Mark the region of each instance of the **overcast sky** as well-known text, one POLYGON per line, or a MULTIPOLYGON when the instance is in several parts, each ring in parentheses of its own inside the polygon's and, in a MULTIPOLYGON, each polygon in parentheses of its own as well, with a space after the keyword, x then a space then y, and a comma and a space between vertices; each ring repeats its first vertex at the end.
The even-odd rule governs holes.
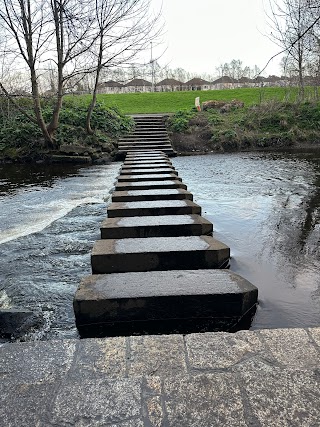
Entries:
MULTIPOLYGON (((216 68, 222 63, 229 62, 233 59, 242 59, 243 65, 253 67, 257 65, 261 70, 271 57, 281 50, 265 36, 270 30, 266 24, 266 19, 263 0, 152 0, 155 10, 163 5, 162 14, 165 25, 164 44, 167 50, 159 62, 161 66, 168 64, 170 68, 180 67, 190 72, 217 75, 216 68)), ((281 56, 278 56, 267 68, 264 74, 281 74, 279 64, 281 56)))

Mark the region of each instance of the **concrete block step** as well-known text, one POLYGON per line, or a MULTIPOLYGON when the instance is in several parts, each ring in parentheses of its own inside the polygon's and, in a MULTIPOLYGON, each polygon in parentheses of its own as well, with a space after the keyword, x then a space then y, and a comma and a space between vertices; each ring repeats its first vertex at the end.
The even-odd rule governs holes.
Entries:
POLYGON ((164 128, 151 129, 151 128, 146 129, 142 128, 135 128, 133 131, 125 135, 125 136, 136 135, 148 135, 152 136, 163 135, 168 135, 168 131, 164 128))
POLYGON ((135 153, 126 154, 125 161, 132 160, 158 160, 160 159, 165 160, 169 160, 168 156, 164 153, 157 153, 159 152, 153 153, 143 153, 143 155, 142 156, 139 152, 135 152, 135 153))
POLYGON ((151 163, 149 164, 162 163, 170 163, 171 165, 171 161, 167 155, 162 155, 161 157, 157 156, 156 158, 148 159, 149 158, 145 156, 143 157, 138 156, 133 159, 132 159, 130 155, 129 158, 124 160, 123 164, 134 163, 144 164, 151 163))
POLYGON ((132 152, 128 153, 125 159, 125 160, 132 159, 156 159, 163 158, 168 159, 168 157, 165 153, 161 152, 154 152, 154 154, 151 150, 151 152, 145 152, 141 153, 137 152, 132 152))
POLYGON ((136 182, 118 182, 115 186, 115 190, 118 191, 139 190, 156 189, 170 189, 181 188, 186 190, 187 186, 179 181, 177 180, 166 180, 162 181, 143 181, 138 183, 136 182))
POLYGON ((160 116, 160 117, 151 116, 139 117, 135 116, 134 119, 135 123, 142 123, 144 122, 149 124, 154 123, 163 123, 165 122, 165 118, 160 116))
POLYGON ((126 172, 130 170, 139 171, 141 172, 139 173, 148 173, 149 170, 156 170, 160 169, 171 170, 175 170, 174 166, 173 166, 168 163, 163 163, 165 164, 158 164, 152 165, 141 164, 132 166, 128 165, 123 165, 121 169, 121 173, 126 172))
POLYGON ((132 162, 139 161, 143 160, 151 162, 154 160, 162 160, 166 161, 170 160, 168 156, 165 154, 153 154, 155 155, 150 154, 146 156, 140 156, 138 152, 134 157, 132 154, 129 156, 127 155, 124 160, 124 161, 129 162, 127 161, 132 162))
POLYGON ((118 149, 119 152, 124 151, 126 151, 124 152, 136 150, 137 151, 144 150, 148 149, 149 150, 153 148, 157 150, 161 150, 165 152, 166 154, 170 153, 174 151, 171 145, 167 144, 156 144, 152 145, 148 144, 142 144, 144 143, 140 144, 135 144, 121 145, 118 149))
POLYGON ((162 237, 122 239, 105 239, 96 241, 92 250, 91 261, 92 270, 93 274, 114 273, 120 273, 138 271, 182 270, 185 269, 207 269, 222 268, 227 265, 230 257, 230 249, 226 245, 210 236, 188 236, 186 237, 162 237))
POLYGON ((134 334, 155 334, 188 333, 214 331, 232 331, 234 326, 238 324, 240 319, 250 321, 255 311, 258 295, 258 291, 256 287, 243 278, 229 270, 184 270, 91 275, 83 279, 75 295, 74 306, 77 327, 82 337, 117 336, 121 335, 128 336, 134 334))
POLYGON ((147 149, 136 151, 138 150, 128 150, 127 155, 130 156, 135 156, 139 155, 140 157, 154 155, 167 155, 162 151, 163 150, 151 148, 153 149, 147 149))
POLYGON ((123 162, 123 166, 128 166, 133 168, 136 167, 151 167, 161 165, 166 166, 164 165, 171 166, 173 165, 169 159, 161 160, 145 160, 141 159, 139 160, 126 160, 123 162))
POLYGON ((104 220, 100 228, 102 239, 144 238, 151 237, 164 237, 189 236, 212 235, 213 227, 212 223, 199 215, 165 215, 163 216, 146 216, 126 217, 108 218, 104 220))
POLYGON ((177 188, 179 189, 162 189, 154 190, 156 189, 148 190, 116 191, 112 193, 112 202, 128 202, 139 201, 162 200, 193 200, 193 195, 186 190, 177 188))
POLYGON ((177 215, 196 214, 201 215, 201 207, 192 201, 190 200, 185 199, 181 200, 158 200, 144 201, 122 202, 112 202, 107 209, 108 216, 109 218, 120 217, 147 216, 177 215))
POLYGON ((167 132, 163 133, 158 133, 158 132, 154 134, 146 133, 139 133, 129 134, 124 137, 119 138, 118 141, 134 140, 143 139, 148 140, 152 140, 169 139, 168 134, 167 132))
POLYGON ((127 146, 122 146, 120 149, 118 146, 118 151, 126 154, 129 152, 133 152, 140 153, 155 150, 153 151, 158 152, 160 151, 165 153, 168 157, 172 157, 172 155, 176 155, 176 153, 173 149, 171 145, 160 146, 156 145, 152 146, 143 146, 145 145, 133 146, 129 145, 127 146))
POLYGON ((182 181, 182 179, 172 172, 171 174, 148 174, 132 175, 122 174, 118 176, 118 182, 132 182, 151 181, 149 180, 156 181, 162 181, 168 179, 174 179, 180 181, 182 181))
POLYGON ((135 126, 134 131, 148 131, 152 132, 163 131, 167 132, 167 129, 165 125, 158 123, 160 124, 149 124, 145 123, 145 124, 136 123, 135 126))
POLYGON ((168 146, 163 148, 171 148, 172 150, 171 142, 168 140, 157 140, 159 141, 154 140, 150 141, 139 139, 140 140, 132 141, 128 141, 118 142, 118 148, 120 149, 124 147, 125 146, 131 146, 133 147, 140 146, 143 148, 146 146, 150 146, 150 150, 156 146, 160 146, 158 145, 164 146, 168 146))
POLYGON ((169 174, 174 173, 178 176, 178 172, 174 169, 174 167, 169 166, 165 167, 160 167, 142 168, 138 167, 134 168, 130 167, 122 167, 121 172, 122 173, 131 174, 129 175, 152 174, 156 173, 169 174))

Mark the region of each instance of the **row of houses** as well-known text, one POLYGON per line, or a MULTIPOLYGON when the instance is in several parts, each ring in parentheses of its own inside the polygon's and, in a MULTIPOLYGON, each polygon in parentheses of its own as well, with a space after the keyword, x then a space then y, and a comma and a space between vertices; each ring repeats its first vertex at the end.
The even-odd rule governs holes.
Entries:
POLYGON ((260 76, 255 79, 251 79, 246 77, 242 77, 239 79, 233 79, 228 76, 224 76, 212 82, 210 82, 200 78, 194 78, 186 82, 185 83, 172 78, 167 78, 153 85, 151 82, 143 79, 134 79, 125 84, 124 84, 111 80, 99 84, 98 92, 107 94, 141 92, 162 92, 183 91, 208 90, 231 89, 249 87, 285 86, 290 83, 290 79, 286 77, 271 76, 267 77, 260 76))

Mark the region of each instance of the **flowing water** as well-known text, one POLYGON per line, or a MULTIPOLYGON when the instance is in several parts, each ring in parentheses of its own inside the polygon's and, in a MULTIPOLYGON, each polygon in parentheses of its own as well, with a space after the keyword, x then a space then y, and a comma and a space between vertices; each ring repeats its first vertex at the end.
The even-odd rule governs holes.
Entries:
POLYGON ((259 306, 251 328, 303 327, 320 325, 320 183, 320 151, 305 153, 248 153, 178 158, 174 162, 188 188, 195 196, 195 201, 202 206, 204 216, 213 223, 215 237, 231 247, 231 269, 252 282, 259 290, 259 306))
MULTIPOLYGON (((259 288, 259 306, 251 328, 300 327, 320 325, 320 282, 319 275, 320 259, 319 252, 320 230, 320 153, 243 153, 206 156, 178 157, 172 161, 198 203, 202 206, 204 216, 214 223, 214 236, 230 246, 232 254, 231 269, 249 280, 259 288)), ((77 337, 72 305, 73 296, 81 278, 90 273, 90 251, 95 240, 99 239, 99 227, 106 214, 106 209, 114 183, 120 167, 120 162, 107 165, 86 167, 56 166, 0 165, 0 308, 21 307, 42 312, 45 322, 39 329, 23 338, 27 340, 77 337)))

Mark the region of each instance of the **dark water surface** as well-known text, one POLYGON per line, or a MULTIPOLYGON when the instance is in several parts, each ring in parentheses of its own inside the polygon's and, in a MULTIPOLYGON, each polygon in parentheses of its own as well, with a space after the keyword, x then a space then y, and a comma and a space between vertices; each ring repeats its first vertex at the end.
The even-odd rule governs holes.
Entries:
MULTIPOLYGON (((319 252, 320 230, 320 152, 300 154, 268 153, 243 153, 206 156, 180 157, 172 160, 180 175, 203 209, 203 213, 214 225, 214 236, 230 246, 232 251, 231 269, 245 277, 258 287, 260 303, 252 327, 259 328, 320 326, 320 280, 319 276, 320 258, 319 252)), ((83 168, 67 166, 25 166, 0 165, 0 307, 21 307, 42 311, 46 321, 43 327, 23 339, 29 340, 76 337, 72 304, 73 296, 81 278, 90 273, 90 252, 94 241, 99 238, 99 227, 106 214, 106 209, 112 188, 120 167, 120 162, 109 165, 95 166, 83 168)))
POLYGON ((259 306, 251 328, 303 327, 320 325, 320 182, 320 151, 307 153, 252 153, 226 154, 185 158, 177 158, 174 163, 182 178, 195 197, 195 201, 202 206, 204 216, 214 224, 214 236, 231 247, 231 269, 255 284, 259 290, 259 306))

